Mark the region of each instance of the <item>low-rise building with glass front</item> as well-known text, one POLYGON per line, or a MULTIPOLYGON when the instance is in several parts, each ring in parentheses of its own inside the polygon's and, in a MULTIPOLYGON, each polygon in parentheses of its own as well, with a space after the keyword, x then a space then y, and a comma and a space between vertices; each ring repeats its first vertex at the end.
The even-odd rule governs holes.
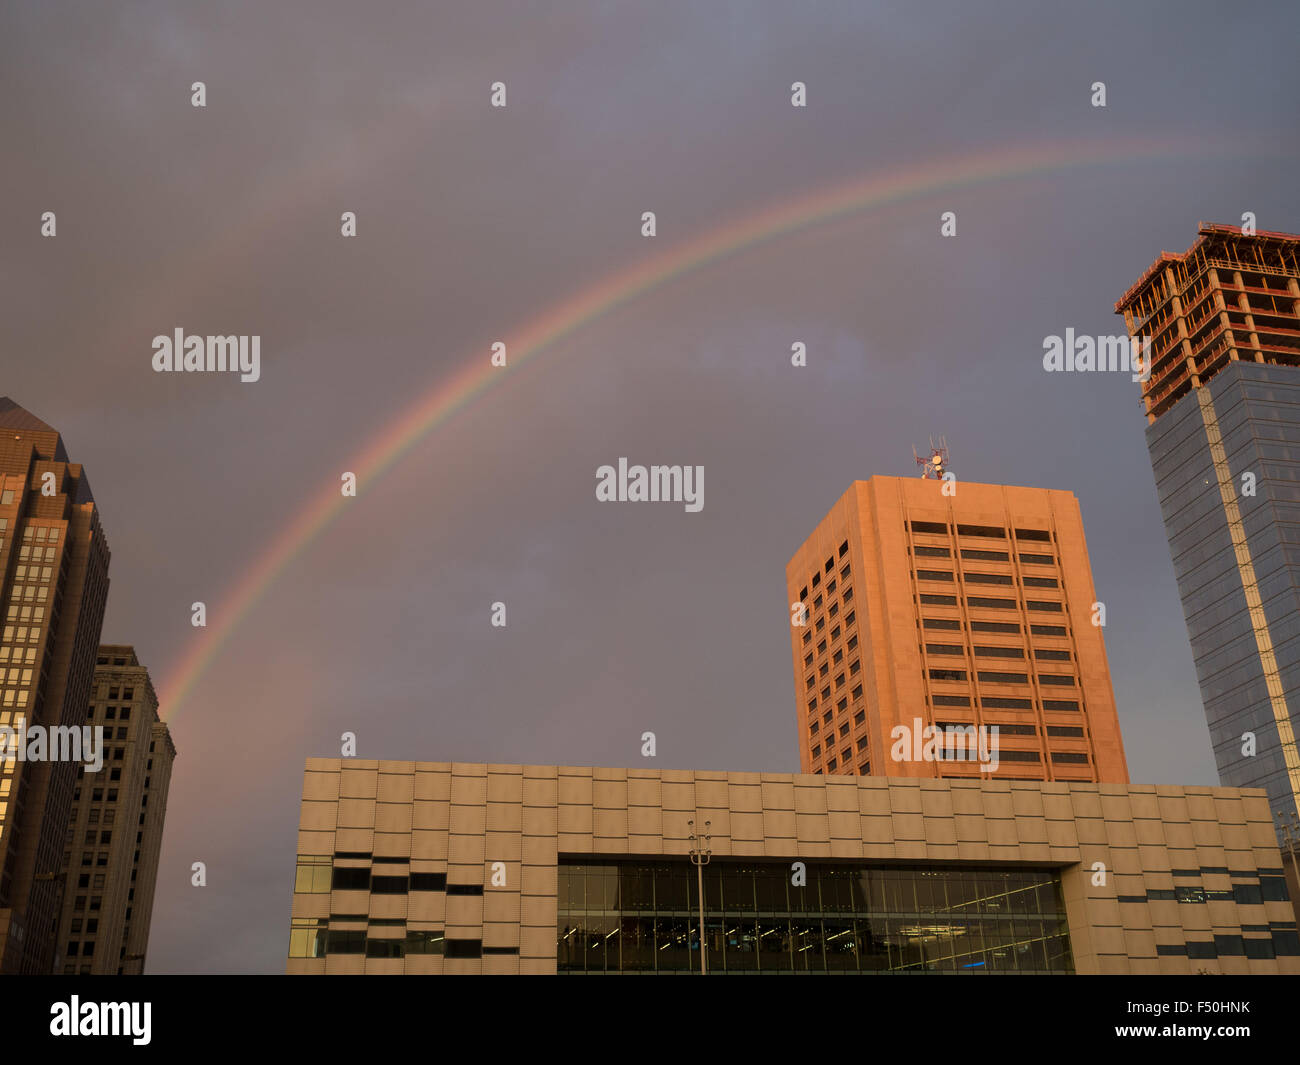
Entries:
POLYGON ((1259 789, 526 766, 311 758, 306 767, 288 950, 288 973, 689 974, 706 964, 710 974, 853 973, 887 974, 1300 973, 1300 943, 1265 793, 1259 789), (701 871, 692 863, 692 850, 708 858, 701 871))

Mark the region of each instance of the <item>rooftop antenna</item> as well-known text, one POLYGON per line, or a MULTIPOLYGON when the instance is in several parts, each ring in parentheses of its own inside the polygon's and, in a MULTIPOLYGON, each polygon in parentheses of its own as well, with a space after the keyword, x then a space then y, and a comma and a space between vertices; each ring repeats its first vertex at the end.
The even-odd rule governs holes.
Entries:
POLYGON ((929 445, 929 456, 922 456, 913 448, 914 460, 921 469, 921 478, 926 479, 935 479, 942 480, 949 467, 949 452, 945 437, 941 436, 937 444, 931 435, 929 445))

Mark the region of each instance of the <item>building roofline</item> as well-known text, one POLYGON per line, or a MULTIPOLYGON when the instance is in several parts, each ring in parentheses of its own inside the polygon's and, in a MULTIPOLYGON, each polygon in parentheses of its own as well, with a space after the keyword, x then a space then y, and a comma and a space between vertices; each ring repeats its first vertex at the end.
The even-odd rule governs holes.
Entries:
MULTIPOLYGON (((1206 222, 1199 222, 1198 227, 1198 237, 1183 254, 1162 251, 1137 281, 1132 284, 1114 305, 1115 314, 1122 313, 1138 294, 1167 263, 1184 261, 1212 236, 1246 236, 1240 226, 1206 222)), ((1300 236, 1279 231, 1257 231, 1247 239, 1277 240, 1286 243, 1300 243, 1300 236)))

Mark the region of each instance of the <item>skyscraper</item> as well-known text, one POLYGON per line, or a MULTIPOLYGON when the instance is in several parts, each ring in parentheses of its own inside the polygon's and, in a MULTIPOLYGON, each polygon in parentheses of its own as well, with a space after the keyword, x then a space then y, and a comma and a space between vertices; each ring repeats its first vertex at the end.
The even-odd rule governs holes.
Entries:
POLYGON ((176 751, 167 726, 159 720, 158 701, 147 669, 140 664, 133 647, 125 645, 100 646, 89 708, 90 723, 104 730, 104 765, 97 773, 81 772, 75 787, 64 862, 67 871, 54 972, 86 974, 141 974, 147 947, 171 770, 176 751))
MULTIPOLYGON (((109 552, 82 465, 70 462, 59 433, 6 397, 0 399, 0 610, 4 610, 0 652, 0 725, 15 729, 63 727, 79 729, 84 724, 108 588, 109 552)), ((35 760, 11 758, 0 769, 0 973, 48 973, 52 964, 62 888, 62 858, 77 766, 73 761, 46 757, 35 760)))
POLYGON ((1300 788, 1300 759, 1295 741, 1300 717, 1300 236, 1271 232, 1245 234, 1237 227, 1202 223, 1196 241, 1181 255, 1164 252, 1114 306, 1124 316, 1130 337, 1149 339, 1148 379, 1142 383, 1147 441, 1220 779, 1225 785, 1265 787, 1275 814, 1295 816, 1300 788))
POLYGON ((880 476, 853 483, 795 554, 786 568, 802 772, 833 774, 926 776, 1128 783, 1128 775, 1102 635, 1104 604, 1097 604, 1077 499, 1066 491, 880 476), (996 747, 996 757, 937 758, 928 753, 920 735, 937 727, 948 733, 982 728, 996 747))

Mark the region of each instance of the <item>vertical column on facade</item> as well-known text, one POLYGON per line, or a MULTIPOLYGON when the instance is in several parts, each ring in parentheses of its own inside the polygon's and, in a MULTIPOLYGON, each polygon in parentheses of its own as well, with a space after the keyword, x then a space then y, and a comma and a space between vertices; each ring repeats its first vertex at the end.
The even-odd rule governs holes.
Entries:
POLYGON ((1185 367, 1193 388, 1200 386, 1195 357, 1186 322, 1186 317, 1173 270, 1166 266, 1165 281, 1170 301, 1177 323, 1177 330, 1185 367))
MULTIPOLYGON (((1152 351, 1142 349, 1138 335, 1135 317, 1130 307, 1125 307, 1124 314, 1126 328, 1136 350, 1142 351, 1142 358, 1152 362, 1154 358, 1152 351)), ((1156 419, 1152 411, 1153 402, 1150 394, 1149 383, 1151 372, 1151 366, 1143 364, 1143 369, 1147 377, 1147 381, 1142 383, 1142 398, 1147 419, 1149 425, 1156 419)))
POLYGON ((1234 286, 1238 289, 1237 304, 1238 308, 1245 313, 1245 322, 1246 328, 1249 332, 1249 339, 1254 355, 1254 362, 1261 363, 1265 362, 1253 316, 1250 312, 1250 304, 1246 292, 1243 277, 1240 271, 1234 269, 1233 274, 1234 286))
POLYGON ((1213 294, 1214 303, 1218 310, 1218 317, 1228 346, 1230 359, 1235 362, 1240 358, 1231 322, 1226 309, 1226 304, 1217 269, 1211 267, 1208 271, 1208 275, 1213 294))

